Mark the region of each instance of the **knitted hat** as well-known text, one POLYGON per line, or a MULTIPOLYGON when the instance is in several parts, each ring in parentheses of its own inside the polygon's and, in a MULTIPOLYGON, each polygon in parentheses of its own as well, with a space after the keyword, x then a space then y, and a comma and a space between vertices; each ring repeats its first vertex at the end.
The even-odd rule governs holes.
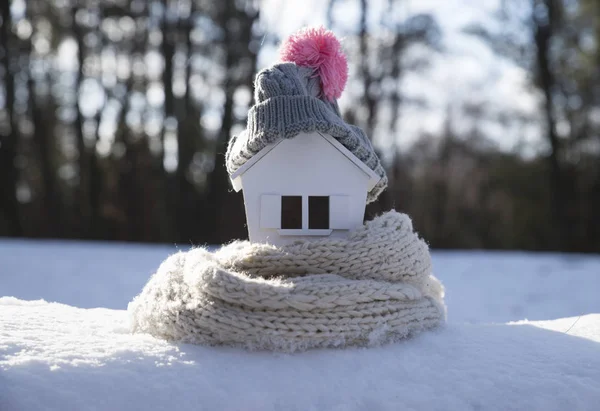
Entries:
POLYGON ((341 117, 336 99, 341 95, 347 79, 347 63, 339 42, 331 32, 321 27, 303 29, 288 38, 279 51, 282 62, 259 72, 255 80, 255 104, 249 111, 246 129, 239 135, 231 137, 226 154, 226 164, 228 172, 232 174, 246 162, 265 147, 282 139, 294 137, 302 132, 308 133, 316 131, 332 136, 366 165, 382 178, 368 194, 366 202, 374 202, 387 185, 387 177, 369 139, 359 127, 345 123, 341 117))

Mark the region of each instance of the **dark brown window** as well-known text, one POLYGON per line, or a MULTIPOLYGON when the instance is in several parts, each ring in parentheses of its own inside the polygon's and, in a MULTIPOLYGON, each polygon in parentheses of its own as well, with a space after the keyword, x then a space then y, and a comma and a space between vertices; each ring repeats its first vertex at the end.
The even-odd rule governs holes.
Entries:
POLYGON ((329 196, 309 196, 309 229, 329 229, 329 196))
POLYGON ((281 212, 281 229, 302 229, 302 196, 282 196, 281 199, 282 203, 281 212))

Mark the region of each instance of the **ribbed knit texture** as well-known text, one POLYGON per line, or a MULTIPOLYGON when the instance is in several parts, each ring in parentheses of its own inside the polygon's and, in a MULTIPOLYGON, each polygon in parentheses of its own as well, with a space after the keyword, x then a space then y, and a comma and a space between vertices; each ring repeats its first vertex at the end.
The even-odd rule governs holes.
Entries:
POLYGON ((270 245, 245 242, 233 242, 213 254, 202 248, 172 255, 164 262, 142 291, 128 306, 133 332, 148 333, 163 339, 201 344, 242 346, 252 349, 294 351, 317 347, 369 346, 397 340, 441 324, 446 319, 442 285, 431 273, 431 260, 427 245, 414 233, 409 216, 391 211, 365 224, 346 239, 305 240, 279 248, 270 245))
POLYGON ((336 139, 360 160, 382 178, 368 194, 367 202, 374 202, 387 185, 387 177, 370 141, 363 131, 358 127, 345 123, 340 116, 336 101, 330 102, 318 98, 320 92, 318 79, 314 78, 313 72, 310 68, 299 67, 292 63, 282 63, 261 71, 257 76, 255 82, 255 104, 249 111, 246 129, 239 135, 231 138, 226 155, 227 171, 232 174, 247 161, 268 145, 283 139, 292 138, 303 132, 309 133, 316 131, 328 134, 336 139))

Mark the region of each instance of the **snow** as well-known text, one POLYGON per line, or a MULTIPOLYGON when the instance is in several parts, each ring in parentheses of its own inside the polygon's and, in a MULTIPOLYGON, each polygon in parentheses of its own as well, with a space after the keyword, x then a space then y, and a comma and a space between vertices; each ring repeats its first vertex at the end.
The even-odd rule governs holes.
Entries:
POLYGON ((154 269, 175 247, 101 243, 16 241, 0 240, 0 297, 0 331, 0 411, 55 410, 289 410, 396 410, 400 409, 455 410, 596 410, 600 399, 600 256, 474 252, 433 252, 435 273, 447 287, 448 326, 398 344, 369 349, 317 350, 292 355, 170 343, 147 336, 129 334, 125 306, 139 292, 154 269))

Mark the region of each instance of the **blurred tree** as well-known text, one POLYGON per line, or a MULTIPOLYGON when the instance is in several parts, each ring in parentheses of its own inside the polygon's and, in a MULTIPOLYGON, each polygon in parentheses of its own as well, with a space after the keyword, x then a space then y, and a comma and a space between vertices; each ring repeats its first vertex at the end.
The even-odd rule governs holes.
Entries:
POLYGON ((220 131, 217 138, 214 167, 209 179, 207 204, 205 217, 207 221, 207 231, 211 236, 206 238, 205 242, 218 244, 247 236, 245 225, 245 217, 242 196, 232 193, 225 164, 225 155, 228 141, 232 133, 234 125, 245 122, 245 118, 236 118, 234 114, 235 98, 236 92, 242 87, 249 88, 253 81, 256 64, 257 50, 256 46, 249 47, 257 35, 256 29, 259 13, 254 1, 245 1, 227 0, 219 3, 218 14, 218 21, 223 31, 221 46, 223 48, 225 80, 222 84, 225 95, 225 99, 220 131))
POLYGON ((0 228, 4 226, 8 235, 15 236, 21 236, 23 232, 20 221, 17 198, 17 187, 18 171, 16 167, 17 143, 17 134, 14 110, 14 94, 15 88, 13 74, 12 37, 12 22, 9 2, 3 2, 0 6, 1 29, 0 33, 1 53, 0 64, 2 68, 4 87, 4 105, 1 113, 2 119, 0 125, 0 228))
POLYGON ((217 241, 243 230, 243 208, 239 207, 233 220, 227 208, 234 203, 242 205, 241 196, 228 197, 229 183, 222 164, 223 150, 234 126, 244 121, 237 113, 250 101, 240 103, 240 91, 250 90, 256 62, 257 45, 255 41, 258 12, 253 2, 232 1, 225 3, 203 0, 91 0, 48 3, 37 1, 2 4, 2 37, 3 99, 0 155, 1 201, 0 235, 57 236, 148 241, 217 241))
MULTIPOLYGON (((47 130, 48 125, 53 123, 53 110, 43 109, 40 104, 42 97, 36 92, 38 82, 35 71, 36 62, 40 57, 35 49, 33 41, 23 43, 23 50, 27 57, 27 62, 23 65, 28 68, 27 79, 27 88, 29 116, 33 125, 33 141, 37 149, 37 153, 41 174, 42 187, 40 197, 41 206, 45 214, 42 236, 50 236, 57 232, 60 224, 64 223, 61 218, 62 208, 56 180, 57 171, 56 156, 56 143, 54 133, 47 130)), ((33 22, 30 37, 32 39, 40 35, 39 31, 38 17, 48 13, 47 5, 43 2, 34 0, 29 2, 25 16, 28 22, 33 22)))
MULTIPOLYGON (((382 142, 392 146, 386 152, 392 153, 388 158, 382 157, 386 163, 392 165, 388 171, 389 187, 395 187, 394 177, 402 178, 398 175, 399 169, 391 170, 395 167, 397 153, 395 138, 400 132, 399 127, 402 104, 408 103, 402 90, 401 81, 406 72, 421 69, 427 65, 432 51, 441 51, 441 33, 437 23, 431 15, 425 14, 410 15, 402 11, 406 1, 402 0, 389 0, 386 7, 378 10, 378 5, 362 0, 358 0, 360 13, 357 32, 348 32, 346 44, 352 61, 357 62, 356 67, 351 67, 353 73, 347 90, 352 90, 355 83, 360 94, 349 92, 353 101, 344 114, 348 121, 361 127, 378 148, 382 142), (369 25, 373 20, 380 22, 375 28, 369 25), (371 15, 377 10, 381 14, 377 16, 371 15), (414 53, 418 48, 423 46, 423 50, 414 53)), ((367 208, 367 216, 391 209, 396 200, 392 196, 392 190, 386 190, 377 201, 367 208)), ((329 24, 336 28, 335 11, 337 5, 342 6, 338 0, 330 0, 328 11, 329 24)))
MULTIPOLYGON (((16 0, 0 3, 0 235, 220 244, 246 235, 242 195, 232 192, 223 160, 229 138, 242 130, 252 98, 252 86, 262 35, 269 41, 278 35, 262 30, 258 2, 245 0, 64 0, 52 2, 16 0)), ((347 120, 362 127, 372 139, 386 165, 390 184, 379 202, 369 207, 368 215, 395 207, 411 214, 416 228, 435 247, 552 249, 600 251, 600 105, 600 5, 594 0, 529 0, 527 8, 515 0, 505 0, 495 23, 467 29, 481 38, 501 57, 510 59, 530 73, 531 86, 540 98, 540 116, 547 149, 543 156, 524 157, 521 152, 504 152, 491 142, 485 122, 495 115, 498 124, 529 125, 533 120, 513 109, 502 111, 482 100, 448 105, 445 125, 439 133, 423 135, 413 146, 400 151, 396 144, 403 110, 407 105, 428 103, 414 100, 401 85, 406 74, 426 68, 435 53, 443 51, 442 33, 432 15, 410 13, 406 1, 329 0, 327 11, 328 24, 344 37, 352 74, 344 96, 352 101, 344 114, 347 120), (356 22, 342 20, 350 3, 358 9, 356 22)))
POLYGON ((551 234, 553 241, 552 248, 566 250, 583 249, 598 233, 590 233, 589 218, 595 219, 584 210, 582 205, 596 203, 598 183, 597 176, 591 184, 581 187, 582 164, 578 161, 592 152, 599 153, 598 124, 594 124, 594 114, 598 108, 598 81, 600 74, 600 52, 597 46, 599 41, 598 32, 600 24, 600 5, 595 1, 531 0, 525 9, 521 1, 505 0, 497 18, 497 27, 485 27, 481 25, 471 25, 466 31, 483 39, 497 53, 512 60, 531 73, 531 83, 541 95, 541 107, 548 150, 547 160, 549 165, 548 183, 551 188, 548 202, 553 211, 552 218, 546 223, 555 225, 557 229, 551 234))

